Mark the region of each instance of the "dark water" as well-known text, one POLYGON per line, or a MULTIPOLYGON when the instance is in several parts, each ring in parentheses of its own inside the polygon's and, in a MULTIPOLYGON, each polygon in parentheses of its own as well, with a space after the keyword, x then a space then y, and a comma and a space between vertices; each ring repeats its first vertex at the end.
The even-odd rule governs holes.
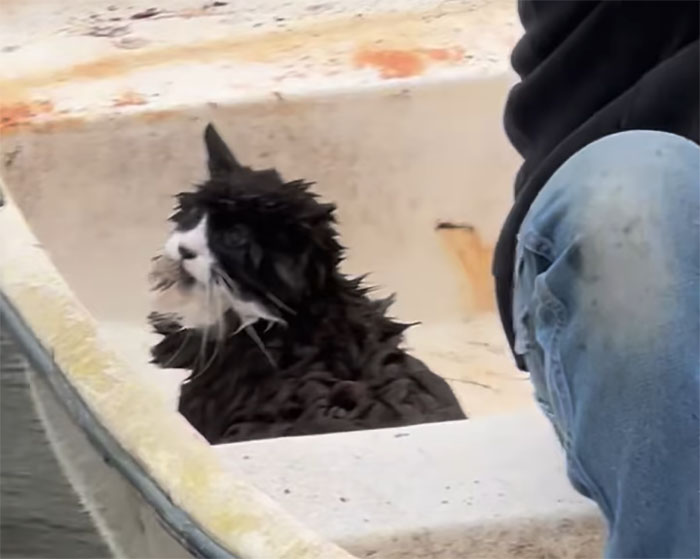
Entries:
POLYGON ((0 332, 0 558, 109 558, 110 553, 98 534, 89 516, 82 507, 76 495, 63 474, 52 452, 32 403, 28 388, 26 363, 10 339, 0 332))

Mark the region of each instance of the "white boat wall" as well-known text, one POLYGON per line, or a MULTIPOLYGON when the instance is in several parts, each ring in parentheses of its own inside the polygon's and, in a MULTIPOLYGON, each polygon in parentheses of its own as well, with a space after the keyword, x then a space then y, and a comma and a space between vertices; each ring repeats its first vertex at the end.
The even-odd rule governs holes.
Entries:
POLYGON ((512 196, 512 179, 520 162, 501 130, 502 105, 512 80, 508 56, 520 32, 514 0, 388 0, 377 5, 368 1, 262 0, 254 4, 173 0, 158 6, 148 2, 26 0, 6 3, 0 23, 0 122, 2 162, 0 221, 0 307, 2 322, 30 362, 33 399, 59 461, 116 558, 231 557, 258 559, 529 557, 587 558, 600 554, 604 532, 596 509, 568 486, 563 454, 548 423, 533 405, 528 378, 515 369, 496 317, 489 266, 493 246, 512 196), (395 316, 422 323, 408 331, 407 347, 449 382, 471 419, 446 423, 210 446, 175 410, 183 371, 159 369, 150 364, 148 268, 167 235, 172 196, 202 179, 206 170, 201 132, 212 121, 241 160, 252 167, 276 167, 284 177, 310 179, 324 199, 336 202, 348 273, 369 273, 379 296, 396 291, 395 316))

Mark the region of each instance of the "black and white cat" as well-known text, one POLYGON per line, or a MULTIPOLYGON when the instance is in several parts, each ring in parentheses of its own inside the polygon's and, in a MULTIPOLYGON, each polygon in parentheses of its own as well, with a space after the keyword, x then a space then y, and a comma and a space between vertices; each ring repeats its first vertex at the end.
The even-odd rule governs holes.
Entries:
POLYGON ((154 361, 163 367, 187 368, 192 372, 181 388, 179 411, 212 443, 396 426, 466 418, 448 384, 400 347, 407 326, 385 317, 392 300, 371 300, 361 278, 348 278, 338 270, 344 255, 334 225, 334 205, 320 202, 304 180, 284 182, 275 170, 256 171, 240 164, 211 125, 204 131, 210 178, 192 191, 178 194, 176 211, 171 218, 175 226, 162 255, 156 258, 151 277, 161 303, 170 303, 149 318, 163 339, 151 349, 154 361))

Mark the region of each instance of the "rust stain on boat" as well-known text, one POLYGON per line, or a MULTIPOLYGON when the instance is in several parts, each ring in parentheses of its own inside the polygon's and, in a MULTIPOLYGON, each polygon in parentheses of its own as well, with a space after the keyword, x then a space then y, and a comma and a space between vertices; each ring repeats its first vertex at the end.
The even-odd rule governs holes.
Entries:
POLYGON ((419 54, 414 51, 406 50, 374 50, 364 49, 356 52, 354 61, 356 67, 361 68, 371 67, 376 68, 379 72, 381 77, 386 79, 416 76, 422 74, 426 67, 425 60, 419 54))
POLYGON ((432 60, 446 62, 460 62, 465 56, 465 51, 460 47, 452 47, 448 48, 438 48, 420 49, 420 53, 432 60))
MULTIPOLYGON (((11 126, 4 127, 0 122, 0 130, 5 137, 19 132, 23 130, 30 129, 32 133, 44 134, 82 129, 89 120, 85 115, 72 115, 68 112, 57 112, 48 119, 39 121, 29 118, 19 121, 14 121, 11 126)), ((174 110, 157 110, 155 111, 139 112, 134 114, 133 118, 149 123, 162 121, 182 115, 182 113, 174 110)), ((120 97, 116 99, 112 106, 116 108, 132 105, 143 105, 135 99, 129 100, 120 97)))
POLYGON ((385 79, 400 78, 422 75, 432 62, 453 63, 462 60, 464 56, 464 50, 458 47, 450 48, 426 48, 404 49, 382 49, 364 48, 356 52, 354 58, 355 67, 361 68, 372 67, 377 69, 381 77, 385 79))
POLYGON ((30 121, 37 116, 52 113, 54 109, 53 103, 49 101, 43 100, 39 101, 19 102, 0 105, 0 131, 6 132, 9 129, 17 128, 30 121))
POLYGON ((113 100, 112 106, 117 107, 131 106, 140 105, 144 105, 148 102, 142 95, 137 92, 129 90, 124 92, 120 96, 113 100))
MULTIPOLYGON (((456 61, 461 50, 455 47, 445 48, 418 48, 441 34, 436 26, 448 30, 458 26, 465 16, 462 11, 449 12, 444 10, 429 12, 376 15, 371 18, 347 18, 310 24, 293 29, 277 30, 263 33, 155 48, 146 48, 135 51, 120 51, 94 60, 56 69, 38 72, 13 79, 0 80, 0 98, 22 101, 31 89, 44 88, 77 81, 105 79, 160 65, 174 65, 187 62, 202 63, 232 59, 248 62, 262 63, 311 54, 330 61, 337 59, 335 65, 351 64, 364 56, 356 55, 353 60, 352 45, 367 45, 366 49, 374 48, 374 56, 395 69, 386 71, 401 75, 411 75, 432 61, 456 61), (338 50, 347 51, 349 46, 350 54, 337 58, 338 50), (411 45, 407 51, 395 45, 411 45), (426 26, 424 22, 433 19, 431 26, 426 26)), ((364 57, 373 58, 368 50, 364 57)))
POLYGON ((495 309, 495 303, 494 284, 491 272, 491 265, 493 248, 483 242, 475 228, 469 225, 443 222, 437 225, 436 230, 449 256, 457 268, 468 308, 475 311, 490 311, 495 309))

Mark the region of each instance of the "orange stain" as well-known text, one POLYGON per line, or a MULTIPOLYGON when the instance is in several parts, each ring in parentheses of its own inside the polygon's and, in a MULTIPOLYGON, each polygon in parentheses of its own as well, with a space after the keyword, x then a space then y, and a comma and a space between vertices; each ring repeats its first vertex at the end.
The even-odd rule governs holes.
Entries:
POLYGON ((49 101, 31 101, 29 102, 21 102, 5 105, 0 105, 0 130, 4 130, 16 127, 28 122, 36 116, 53 112, 54 108, 53 104, 49 101))
POLYGON ((138 93, 133 91, 126 91, 113 101, 112 106, 117 107, 140 105, 143 105, 147 103, 146 99, 138 93))
POLYGON ((409 77, 419 75, 424 72, 426 65, 425 61, 418 52, 407 50, 373 50, 365 49, 356 53, 354 58, 355 66, 359 68, 373 67, 379 71, 381 77, 387 79, 409 77))
POLYGON ((493 251, 493 247, 483 242, 477 230, 468 225, 456 225, 444 223, 437 226, 437 232, 456 268, 461 290, 465 300, 466 307, 471 310, 484 311, 493 310, 495 300, 493 279, 491 273, 491 263, 493 251))
POLYGON ((451 48, 442 48, 422 49, 421 52, 426 56, 435 61, 452 62, 458 62, 464 58, 464 50, 459 47, 453 47, 451 48))
POLYGON ((381 77, 385 79, 410 77, 422 74, 431 62, 443 62, 452 63, 460 61, 464 55, 464 50, 458 47, 442 48, 392 49, 363 49, 357 52, 354 57, 354 63, 357 68, 373 67, 379 71, 381 77))
MULTIPOLYGON (((26 95, 27 90, 69 82, 110 78, 152 66, 191 62, 202 63, 232 58, 248 62, 265 63, 317 51, 322 52, 328 48, 336 49, 338 44, 352 40, 364 44, 372 44, 386 35, 388 29, 408 37, 413 41, 420 41, 422 28, 414 14, 409 15, 400 13, 367 18, 341 18, 337 20, 320 22, 297 28, 273 31, 193 43, 169 45, 161 48, 147 48, 111 54, 95 60, 24 76, 18 79, 0 79, 0 98, 7 99, 10 94, 13 99, 26 95)), ((444 18, 445 25, 454 25, 453 19, 459 21, 462 14, 454 13, 451 18, 444 18)), ((425 12, 422 17, 426 17, 433 12, 425 12)))
MULTIPOLYGON (((462 25, 465 16, 463 10, 448 11, 442 8, 416 13, 396 13, 377 15, 370 18, 343 17, 336 20, 326 20, 288 29, 280 29, 192 43, 145 48, 110 54, 100 58, 61 68, 52 68, 11 79, 0 79, 0 98, 7 104, 10 99, 15 103, 30 97, 32 89, 51 87, 66 83, 107 79, 154 66, 182 63, 207 63, 224 59, 258 63, 268 63, 306 55, 310 52, 337 51, 338 45, 352 43, 363 45, 376 45, 388 36, 401 37, 401 41, 413 45, 423 44, 427 39, 423 21, 427 18, 446 31, 462 25)), ((463 53, 459 48, 423 48, 384 50, 368 48, 352 56, 356 65, 378 68, 381 76, 387 78, 419 75, 431 63, 447 64, 456 62, 463 53)), ((182 17, 196 15, 196 11, 177 14, 182 17)), ((331 71, 337 71, 343 67, 335 61, 331 71)))

